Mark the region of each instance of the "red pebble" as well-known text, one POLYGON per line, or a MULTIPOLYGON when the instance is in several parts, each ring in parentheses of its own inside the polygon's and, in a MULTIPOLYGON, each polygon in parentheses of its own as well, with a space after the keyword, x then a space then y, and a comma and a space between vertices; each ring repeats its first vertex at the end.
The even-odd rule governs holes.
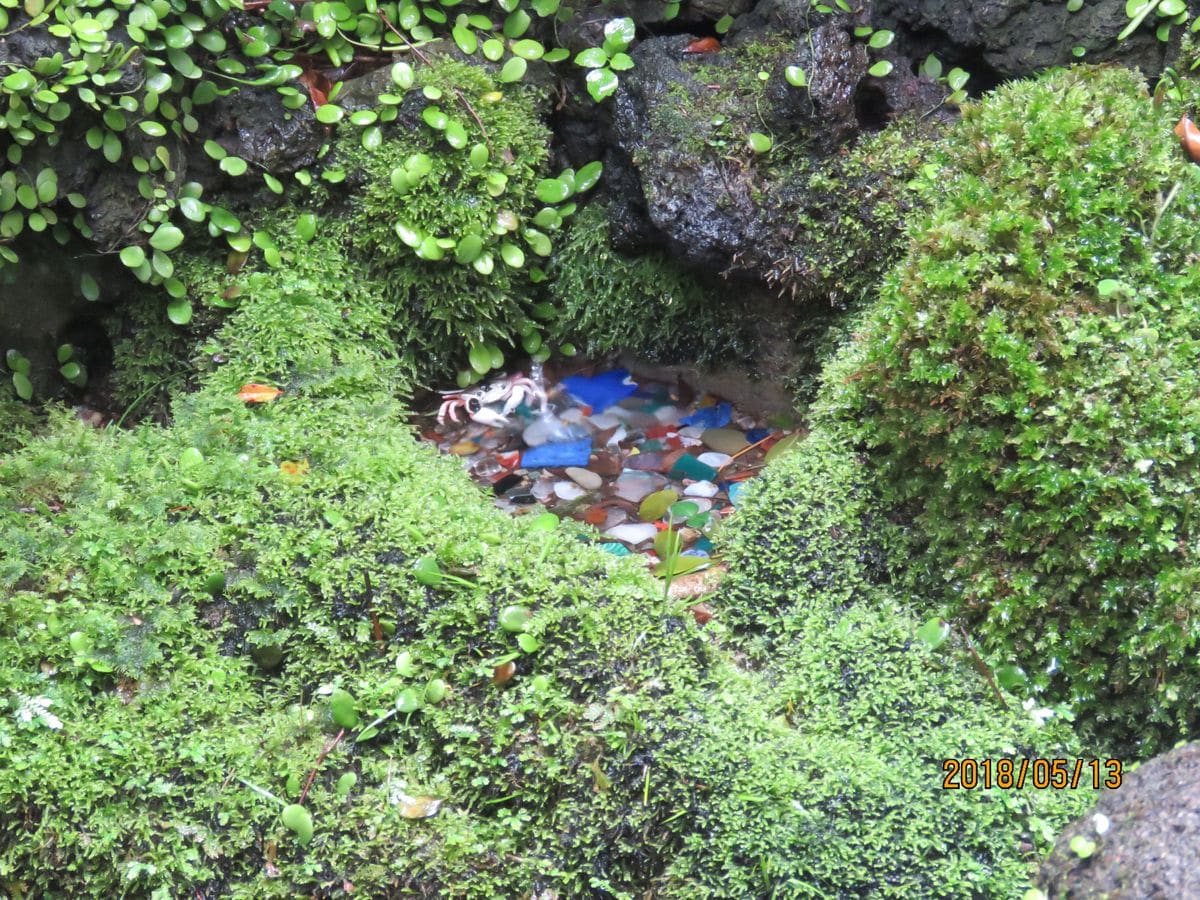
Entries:
POLYGON ((673 431, 675 430, 675 426, 669 425, 657 425, 644 430, 644 435, 646 439, 659 439, 664 438, 673 431))

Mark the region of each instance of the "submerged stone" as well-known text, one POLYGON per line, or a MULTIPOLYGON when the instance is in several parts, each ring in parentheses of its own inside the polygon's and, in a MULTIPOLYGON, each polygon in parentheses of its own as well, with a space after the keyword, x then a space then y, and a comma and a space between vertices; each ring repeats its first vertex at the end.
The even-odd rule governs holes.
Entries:
POLYGON ((730 454, 735 454, 749 445, 744 433, 733 428, 710 428, 703 432, 701 439, 705 446, 719 453, 730 454))

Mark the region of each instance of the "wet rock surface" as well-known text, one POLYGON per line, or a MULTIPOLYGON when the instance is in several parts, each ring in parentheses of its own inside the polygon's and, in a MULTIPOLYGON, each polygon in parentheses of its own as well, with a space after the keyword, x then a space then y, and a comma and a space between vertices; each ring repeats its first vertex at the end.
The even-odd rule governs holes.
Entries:
POLYGON ((1118 44, 1117 36, 1129 21, 1124 0, 1090 0, 1072 14, 1064 3, 1033 0, 996 0, 966 4, 945 0, 879 0, 874 7, 879 26, 895 27, 903 38, 900 43, 950 60, 960 56, 969 70, 971 57, 992 70, 997 78, 1024 77, 1052 65, 1067 65, 1076 61, 1071 48, 1083 46, 1089 62, 1116 60, 1154 74, 1178 51, 1178 29, 1170 42, 1157 41, 1153 29, 1143 28, 1118 44))
POLYGON ((1062 832, 1053 851, 1041 866, 1038 882, 1049 898, 1106 898, 1110 900, 1171 900, 1200 897, 1200 870, 1194 865, 1200 854, 1200 742, 1193 742, 1148 761, 1135 771, 1124 774, 1119 788, 1104 791, 1095 807, 1062 832))
POLYGON ((867 47, 851 36, 845 22, 828 22, 803 35, 773 34, 760 21, 717 52, 693 53, 691 35, 644 39, 632 53, 637 65, 623 79, 615 101, 608 166, 617 197, 610 216, 615 243, 629 245, 650 240, 696 268, 766 285, 792 296, 814 297, 825 294, 831 282, 845 279, 815 245, 837 234, 843 260, 861 268, 861 259, 885 256, 892 233, 875 213, 876 205, 890 195, 882 165, 875 171, 845 172, 846 145, 864 131, 877 131, 907 110, 935 111, 923 122, 930 130, 953 114, 937 108, 944 96, 940 86, 912 75, 908 62, 900 58, 888 79, 870 77, 867 47), (775 145, 768 154, 754 154, 747 145, 747 136, 754 131, 770 135, 775 145), (800 66, 808 74, 808 88, 794 88, 784 77, 788 66, 800 66))

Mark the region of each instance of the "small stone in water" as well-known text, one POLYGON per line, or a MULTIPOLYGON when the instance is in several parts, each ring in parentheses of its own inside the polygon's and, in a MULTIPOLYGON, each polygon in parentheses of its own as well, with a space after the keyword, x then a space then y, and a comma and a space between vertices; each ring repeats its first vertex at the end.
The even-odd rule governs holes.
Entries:
POLYGON ((604 525, 608 518, 608 511, 602 507, 597 505, 589 508, 584 515, 584 521, 588 524, 595 526, 599 526, 604 525))
POLYGON ((722 453, 734 454, 747 447, 748 443, 744 434, 736 429, 728 428, 711 428, 704 431, 701 438, 705 446, 715 451, 722 453))
POLYGON ((557 493, 555 483, 552 479, 546 478, 538 480, 532 487, 530 492, 538 501, 544 503, 557 493))
POLYGON ((653 539, 658 532, 654 524, 646 523, 629 523, 614 527, 605 532, 606 536, 632 545, 636 545, 653 539))
POLYGON ((522 436, 524 443, 529 447, 535 447, 540 446, 549 440, 553 431, 553 427, 549 420, 545 419, 538 419, 524 429, 522 436))
POLYGON ((628 518, 628 514, 624 510, 618 509, 610 509, 607 512, 603 525, 599 526, 602 531, 610 529, 625 522, 628 518))
POLYGON ((554 482, 553 489, 553 493, 560 499, 566 501, 574 500, 585 495, 587 492, 579 485, 571 481, 563 481, 554 482))
POLYGON ((581 487, 589 491, 599 490, 603 483, 601 476, 587 469, 576 467, 569 467, 565 469, 565 474, 581 487))
POLYGON ((705 430, 703 427, 695 425, 691 425, 682 428, 677 432, 680 437, 700 439, 705 430))
POLYGON ((723 466, 729 462, 732 458, 730 454, 717 452, 707 452, 701 454, 697 457, 701 462, 718 470, 723 466))
POLYGON ((641 453, 632 456, 627 459, 626 464, 627 468, 639 471, 659 471, 663 469, 665 465, 665 455, 657 452, 651 452, 647 453, 641 453))
POLYGON ((450 453, 457 456, 468 456, 476 452, 480 449, 478 444, 471 441, 460 441, 450 447, 450 453))
POLYGON ((623 499, 634 503, 638 503, 658 487, 659 481, 646 474, 635 472, 629 472, 621 475, 614 484, 614 490, 617 496, 623 499))
POLYGON ((710 498, 715 496, 718 492, 718 487, 713 483, 709 481, 698 481, 685 488, 684 495, 689 497, 710 498))

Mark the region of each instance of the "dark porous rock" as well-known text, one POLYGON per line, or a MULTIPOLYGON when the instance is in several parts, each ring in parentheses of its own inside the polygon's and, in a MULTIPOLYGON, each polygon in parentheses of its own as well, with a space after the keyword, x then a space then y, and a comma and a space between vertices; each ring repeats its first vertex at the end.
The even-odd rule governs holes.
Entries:
POLYGON ((1065 65, 1076 61, 1071 49, 1084 46, 1088 62, 1118 60, 1152 74, 1159 72, 1178 50, 1178 39, 1184 28, 1176 27, 1170 42, 1160 42, 1154 34, 1155 17, 1124 41, 1118 42, 1116 37, 1129 22, 1125 0, 1089 0, 1074 14, 1060 0, 986 0, 976 3, 962 3, 957 0, 878 0, 875 5, 875 25, 896 29, 901 46, 906 48, 908 37, 925 52, 932 52, 977 74, 983 66, 991 70, 994 78, 1020 78, 1054 65, 1065 65))
POLYGON ((1109 900, 1177 900, 1200 897, 1200 868, 1195 864, 1200 855, 1200 742, 1193 742, 1150 760, 1135 771, 1125 773, 1120 788, 1104 791, 1095 807, 1071 825, 1061 834, 1051 855, 1041 864, 1038 884, 1051 900, 1070 898, 1105 898, 1109 900), (1071 847, 1073 838, 1084 856, 1071 847))
POLYGON ((86 366, 89 378, 102 374, 111 365, 112 349, 100 320, 133 282, 121 264, 111 257, 99 256, 82 242, 72 242, 65 248, 52 241, 31 241, 28 235, 13 243, 20 262, 0 267, 0 353, 12 348, 30 360, 30 377, 37 400, 61 394, 66 387, 58 371, 60 364, 55 353, 60 345, 68 342, 75 347, 74 360, 86 366), (86 273, 103 286, 103 294, 94 302, 83 297, 81 282, 86 273))
POLYGON ((327 139, 325 127, 316 121, 312 105, 307 103, 295 111, 285 108, 281 97, 274 87, 245 87, 215 101, 206 109, 204 119, 205 135, 224 147, 228 153, 245 159, 254 168, 261 168, 279 177, 291 174, 316 162, 321 147, 327 139))
MULTIPOLYGON (((937 111, 944 94, 940 86, 912 75, 908 61, 896 55, 894 74, 885 79, 871 77, 866 46, 851 36, 849 21, 827 22, 799 37, 746 28, 717 53, 689 53, 690 35, 645 39, 634 49, 635 68, 624 74, 616 97, 605 178, 613 195, 609 221, 614 242, 620 247, 659 245, 695 268, 766 285, 796 298, 828 297, 832 284, 851 281, 839 267, 845 263, 861 271, 863 259, 884 261, 889 253, 882 245, 896 233, 875 210, 890 194, 881 171, 848 164, 850 146, 865 132, 881 131, 907 110, 937 111), (746 141, 751 131, 771 135, 775 145, 769 153, 753 154, 746 141), (786 81, 785 69, 795 64, 806 71, 810 86, 796 89, 786 81)), ((921 127, 933 130, 950 112, 923 118, 921 127)))

